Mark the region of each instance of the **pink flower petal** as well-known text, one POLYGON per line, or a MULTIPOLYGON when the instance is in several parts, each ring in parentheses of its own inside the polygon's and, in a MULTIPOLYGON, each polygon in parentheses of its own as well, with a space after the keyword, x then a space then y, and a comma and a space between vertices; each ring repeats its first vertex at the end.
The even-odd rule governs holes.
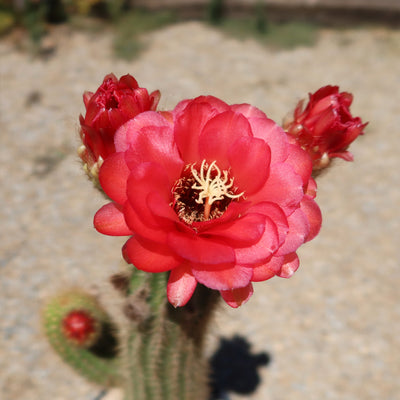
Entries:
POLYGON ((132 171, 129 177, 127 188, 128 201, 143 221, 154 228, 160 227, 160 222, 154 218, 154 216, 149 209, 148 202, 148 195, 151 193, 158 193, 160 200, 167 204, 169 204, 171 200, 171 193, 169 179, 164 169, 160 165, 152 163, 142 163, 132 171))
POLYGON ((270 260, 264 264, 257 266, 253 268, 253 274, 252 281, 255 282, 264 281, 269 279, 277 275, 280 271, 282 267, 284 260, 284 256, 275 257, 277 256, 272 256, 270 260))
POLYGON ((115 203, 108 203, 98 210, 94 217, 94 226, 100 233, 112 236, 126 236, 134 234, 128 226, 127 226, 121 206, 115 203))
POLYGON ((147 89, 143 88, 137 88, 135 91, 136 98, 136 102, 139 108, 139 113, 144 112, 149 110, 153 111, 152 104, 152 100, 149 95, 147 89))
POLYGON ((124 213, 127 224, 133 232, 139 232, 141 237, 159 243, 166 244, 168 231, 164 230, 159 227, 154 228, 144 221, 140 217, 127 201, 124 206, 124 213))
POLYGON ((319 142, 321 146, 322 153, 330 145, 326 141, 330 141, 334 138, 329 136, 329 129, 335 121, 337 117, 337 111, 332 107, 328 108, 320 113, 314 118, 310 118, 306 126, 311 130, 312 128, 313 136, 316 138, 320 138, 319 142), (321 138, 325 139, 323 144, 321 138))
POLYGON ((316 181, 312 178, 310 178, 306 189, 305 194, 312 199, 313 199, 316 197, 317 191, 317 186, 316 181))
MULTIPOLYGON (((129 117, 128 117, 120 110, 116 108, 108 110, 108 118, 112 129, 115 131, 128 120, 129 117)), ((134 116, 135 115, 139 113, 139 110, 135 110, 132 112, 134 116)), ((130 98, 127 98, 127 100, 133 102, 130 98)), ((112 139, 112 137, 110 134, 110 139, 112 139)), ((134 105, 136 106, 135 102, 134 105)))
MULTIPOLYGON (((175 144, 173 131, 170 126, 163 126, 159 127, 151 126, 136 130, 136 134, 130 137, 130 147, 126 151, 126 163, 131 170, 141 163, 150 161, 158 164, 163 167, 169 178, 171 185, 180 177, 181 171, 183 166, 183 162, 180 157, 176 144, 175 144)), ((130 129, 134 130, 136 122, 141 122, 141 118, 138 117, 124 125, 124 129, 130 129)))
POLYGON ((309 241, 315 237, 319 232, 321 227, 322 221, 322 216, 321 211, 319 207, 313 199, 307 196, 305 196, 300 204, 301 209, 306 216, 308 220, 310 229, 308 234, 305 239, 305 242, 309 241))
POLYGON ((99 176, 99 180, 102 187, 105 192, 111 199, 120 204, 124 204, 127 198, 126 190, 128 177, 130 172, 125 161, 124 153, 114 153, 106 158, 100 169, 99 176))
POLYGON ((286 237, 285 242, 279 249, 276 254, 278 256, 283 256, 289 253, 296 251, 305 241, 305 239, 309 233, 310 229, 309 222, 306 216, 300 208, 299 208, 288 217, 287 219, 289 226, 289 231, 286 237))
POLYGON ((299 261, 298 257, 296 253, 291 253, 293 254, 289 254, 284 257, 283 264, 280 271, 277 275, 280 277, 285 278, 289 278, 295 273, 299 266, 299 261))
POLYGON ((216 97, 208 95, 209 96, 199 96, 192 101, 200 103, 206 103, 211 105, 213 110, 217 113, 221 113, 230 109, 230 106, 226 103, 220 99, 216 97))
POLYGON ((252 295, 253 293, 253 287, 251 283, 249 283, 246 287, 229 290, 224 291, 220 291, 221 295, 225 301, 228 305, 234 308, 237 308, 248 301, 252 295))
POLYGON ((268 146, 263 140, 250 137, 242 137, 230 146, 228 156, 231 167, 231 174, 234 178, 234 186, 238 188, 238 192, 244 191, 246 195, 252 194, 263 186, 269 174, 269 167, 271 156, 270 148, 268 146))
POLYGON ((149 209, 152 213, 154 217, 162 219, 163 224, 160 222, 164 227, 171 225, 171 227, 174 223, 178 223, 180 222, 179 218, 175 212, 171 207, 165 200, 158 192, 150 192, 147 197, 147 204, 149 209))
POLYGON ((231 106, 231 110, 237 113, 241 114, 251 121, 251 119, 258 118, 267 118, 266 114, 264 112, 257 108, 248 104, 242 103, 244 104, 235 104, 231 106))
MULTIPOLYGON (((324 105, 324 108, 330 104, 331 100, 330 96, 337 95, 339 92, 339 86, 327 85, 326 86, 319 88, 314 94, 310 93, 309 92, 309 97, 311 105, 315 108, 318 113, 319 111, 317 102, 319 102, 325 98, 328 97, 326 101, 328 101, 328 103, 324 105)), ((348 95, 347 92, 346 95, 348 95)))
POLYGON ((288 141, 286 134, 283 129, 279 126, 272 120, 268 118, 253 118, 249 120, 254 137, 259 138, 263 140, 267 143, 271 150, 271 164, 280 163, 286 160, 288 153, 287 145, 288 141))
POLYGON ((167 296, 170 303, 175 307, 180 307, 186 305, 192 296, 197 285, 197 282, 191 271, 190 266, 186 264, 182 264, 182 265, 172 270, 169 277, 167 288, 167 296))
POLYGON ((180 114, 178 113, 175 117, 176 119, 174 129, 176 142, 183 160, 187 164, 193 163, 199 160, 198 143, 200 133, 204 126, 215 113, 210 104, 195 102, 191 102, 187 104, 184 113, 180 114))
POLYGON ((168 247, 158 243, 146 240, 137 236, 132 236, 125 244, 123 251, 124 255, 128 258, 129 262, 133 264, 137 269, 143 270, 149 272, 164 272, 175 268, 181 264, 182 260, 173 254, 168 247))
POLYGON ((248 214, 231 222, 218 225, 206 230, 204 234, 212 237, 219 238, 224 241, 235 247, 244 247, 252 245, 258 242, 263 234, 265 229, 265 216, 261 214, 256 214, 248 214))
POLYGON ((175 118, 185 111, 189 104, 193 103, 195 101, 192 99, 184 99, 178 103, 172 111, 173 119, 174 121, 175 119, 175 118))
POLYGON ((148 132, 152 127, 157 132, 157 128, 170 127, 169 122, 160 114, 156 112, 152 111, 147 111, 139 114, 134 118, 129 120, 116 131, 114 139, 116 150, 118 152, 126 151, 132 144, 135 140, 135 136, 142 128, 146 128, 148 132))
POLYGON ((187 108, 189 104, 195 104, 211 106, 212 114, 215 115, 222 112, 227 111, 231 107, 223 101, 213 96, 199 96, 193 99, 187 99, 183 100, 177 104, 173 111, 174 116, 177 116, 184 112, 188 111, 187 108))
POLYGON ((172 250, 180 257, 191 262, 200 264, 215 265, 223 264, 224 265, 233 265, 235 261, 235 255, 233 250, 230 246, 223 244, 211 239, 206 239, 198 236, 193 233, 193 236, 175 231, 171 231, 168 236, 168 243, 172 250))
POLYGON ((244 215, 247 211, 251 205, 251 203, 246 201, 242 201, 238 202, 234 201, 229 204, 229 205, 223 215, 218 218, 213 219, 205 221, 195 222, 191 225, 199 234, 203 233, 207 233, 207 230, 215 226, 219 226, 226 223, 231 222, 235 220, 241 216, 239 215, 244 215))
POLYGON ((313 168, 313 164, 311 158, 307 152, 302 149, 299 145, 290 144, 288 147, 289 154, 286 161, 292 166, 296 173, 300 175, 303 181, 303 186, 307 187, 313 168))
MULTIPOLYGON (((107 113, 102 113, 103 109, 94 101, 90 101, 87 106, 86 113, 84 120, 85 124, 91 127, 98 124, 98 120, 99 116, 103 116, 102 122, 104 123, 104 126, 107 126, 108 119, 107 117, 107 113)), ((96 96, 97 95, 93 95, 91 100, 93 100, 96 96)))
POLYGON ((244 136, 252 136, 250 126, 248 121, 242 114, 238 114, 231 111, 226 111, 209 120, 201 132, 199 140, 199 151, 200 159, 205 159, 211 163, 216 159, 218 167, 222 170, 228 170, 230 166, 228 158, 228 150, 232 143, 244 136))
POLYGON ((270 174, 263 188, 255 194, 249 196, 248 200, 252 201, 255 203, 264 201, 276 203, 284 211, 286 215, 290 215, 298 206, 304 195, 303 187, 303 183, 300 175, 295 172, 291 165, 284 163, 282 164, 276 164, 273 169, 271 166, 270 174))
POLYGON ((289 229, 287 218, 281 208, 277 204, 269 202, 261 202, 251 207, 248 211, 248 213, 260 213, 270 218, 276 226, 278 235, 278 245, 280 246, 285 241, 287 233, 288 233, 289 229))
MULTIPOLYGON (((138 83, 134 77, 129 74, 125 74, 127 75, 121 76, 120 80, 119 80, 121 84, 126 85, 127 87, 135 89, 139 87, 138 83)), ((115 79, 117 78, 114 75, 115 79)))
POLYGON ((192 264, 192 270, 193 274, 197 281, 212 289, 221 290, 230 290, 243 287, 248 285, 252 277, 253 273, 252 269, 239 265, 235 265, 228 268, 215 268, 212 266, 192 264))
POLYGON ((235 249, 236 259, 237 263, 242 265, 251 266, 255 264, 262 263, 266 261, 278 248, 278 233, 277 228, 274 222, 268 217, 266 217, 265 224, 265 229, 263 234, 260 240, 255 244, 251 246, 244 248, 239 248, 235 249))

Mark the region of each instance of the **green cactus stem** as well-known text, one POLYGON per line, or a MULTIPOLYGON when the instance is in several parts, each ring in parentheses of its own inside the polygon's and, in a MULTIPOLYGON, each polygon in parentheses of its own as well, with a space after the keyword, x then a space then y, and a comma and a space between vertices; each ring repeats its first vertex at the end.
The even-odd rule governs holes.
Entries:
POLYGON ((52 346, 64 361, 89 380, 103 386, 121 386, 122 380, 118 369, 117 344, 115 337, 114 327, 108 315, 94 297, 79 290, 71 290, 51 299, 46 305, 43 311, 43 324, 47 338, 52 346))
POLYGON ((135 270, 130 279, 125 308, 126 322, 125 331, 122 337, 122 351, 123 363, 126 372, 125 389, 125 400, 186 400, 199 399, 206 400, 209 395, 208 379, 209 373, 207 364, 202 355, 204 334, 208 323, 217 303, 218 293, 199 285, 192 298, 186 306, 175 309, 168 302, 166 296, 168 273, 151 274, 135 270))
POLYGON ((89 380, 104 386, 121 386, 125 391, 125 400, 206 400, 209 396, 208 378, 209 374, 208 365, 203 356, 203 344, 208 325, 219 298, 219 293, 200 285, 186 306, 174 309, 168 302, 166 294, 168 273, 147 273, 131 267, 131 275, 118 274, 110 278, 115 287, 124 294, 123 311, 125 317, 118 330, 95 298, 81 291, 70 291, 53 298, 46 306, 43 313, 43 322, 46 334, 51 344, 60 356, 78 372, 89 380), (116 335, 118 339, 118 352, 117 345, 116 335))

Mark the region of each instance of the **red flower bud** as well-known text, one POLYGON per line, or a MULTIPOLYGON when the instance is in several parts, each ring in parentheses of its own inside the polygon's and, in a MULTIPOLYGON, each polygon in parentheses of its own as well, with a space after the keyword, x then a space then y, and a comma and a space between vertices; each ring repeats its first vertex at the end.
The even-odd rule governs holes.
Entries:
POLYGON ((89 176, 97 179, 98 170, 105 158, 115 152, 114 139, 114 134, 119 127, 126 122, 142 112, 156 109, 160 96, 160 91, 154 91, 149 95, 147 89, 140 88, 136 80, 130 75, 124 75, 118 80, 114 74, 109 74, 104 79, 101 85, 94 94, 90 92, 84 92, 83 99, 86 109, 85 116, 80 115, 80 122, 81 126, 80 135, 83 145, 78 149, 78 153, 85 165, 85 168, 89 176))
POLYGON ((86 347, 90 347, 98 337, 99 329, 98 325, 93 317, 84 310, 76 310, 68 313, 64 318, 62 322, 62 326, 64 334, 67 338, 73 341, 76 345, 86 347))
POLYGON ((314 170, 325 168, 333 157, 339 157, 347 161, 352 161, 353 157, 351 153, 347 151, 348 146, 360 135, 367 124, 363 124, 359 117, 353 117, 350 112, 350 108, 353 98, 352 94, 345 92, 339 93, 339 86, 326 86, 321 88, 313 94, 309 93, 309 101, 304 109, 304 100, 300 101, 295 109, 293 118, 284 123, 284 128, 292 139, 298 143, 302 148, 308 152, 313 162, 313 166, 314 170))

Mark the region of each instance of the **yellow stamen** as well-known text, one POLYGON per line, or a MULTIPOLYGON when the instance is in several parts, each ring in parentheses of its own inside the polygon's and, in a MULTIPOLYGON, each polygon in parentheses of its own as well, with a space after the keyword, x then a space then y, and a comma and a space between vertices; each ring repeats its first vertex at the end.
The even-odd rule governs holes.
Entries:
POLYGON ((195 201, 199 204, 203 204, 203 199, 205 199, 205 203, 204 216, 206 220, 210 217, 211 206, 215 201, 222 200, 225 196, 232 199, 238 198, 242 196, 245 192, 235 195, 228 192, 233 186, 233 178, 230 179, 228 184, 228 171, 223 171, 223 178, 221 172, 221 171, 216 164, 216 161, 213 161, 210 166, 207 165, 205 160, 203 160, 200 169, 200 177, 193 164, 191 167, 191 171, 193 176, 198 184, 195 183, 191 188, 196 190, 200 190, 199 197, 195 201), (216 172, 216 176, 211 179, 211 173, 214 168, 216 172), (204 175, 204 168, 207 172, 205 177, 204 175))

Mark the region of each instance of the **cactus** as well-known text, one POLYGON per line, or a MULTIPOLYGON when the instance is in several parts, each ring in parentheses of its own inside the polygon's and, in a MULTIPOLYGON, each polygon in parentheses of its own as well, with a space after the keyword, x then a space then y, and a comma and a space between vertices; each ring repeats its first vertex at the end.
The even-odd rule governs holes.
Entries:
POLYGON ((130 279, 125 308, 126 323, 122 349, 122 358, 128 375, 126 380, 125 395, 125 400, 172 400, 207 399, 208 395, 207 377, 209 376, 207 365, 202 358, 202 343, 207 324, 217 302, 218 295, 210 290, 200 286, 189 303, 184 307, 177 309, 173 308, 168 302, 165 295, 168 273, 149 274, 135 269, 130 279))
POLYGON ((112 277, 112 283, 124 292, 123 312, 125 319, 117 329, 96 299, 80 291, 72 290, 54 298, 46 305, 43 315, 43 321, 48 339, 60 356, 78 372, 91 381, 104 386, 122 386, 125 391, 125 400, 187 400, 195 398, 207 400, 208 396, 208 365, 202 358, 202 347, 207 326, 217 303, 218 293, 199 285, 187 306, 175 309, 169 304, 165 296, 168 273, 150 274, 134 269, 129 276, 120 275, 112 277), (118 353, 116 349, 115 334, 118 338, 118 353))
POLYGON ((119 373, 116 349, 116 342, 113 323, 95 298, 79 290, 70 290, 52 299, 46 304, 43 314, 43 324, 47 338, 52 346, 60 356, 66 362, 90 381, 105 386, 112 386, 121 385, 122 380, 119 373))
MULTIPOLYGON (((333 86, 323 87, 310 97, 310 105, 299 104, 283 129, 292 137, 284 139, 285 132, 261 111, 247 104, 229 105, 210 95, 180 102, 174 111, 155 113, 160 91, 149 94, 129 73, 118 80, 114 74, 107 74, 96 93, 85 92, 84 101, 87 113, 80 117, 82 146, 78 154, 87 168, 90 163, 91 178, 99 178, 97 188, 113 201, 99 209, 94 218, 94 227, 101 233, 112 236, 131 236, 121 250, 125 260, 138 266, 111 277, 111 283, 122 293, 121 308, 124 317, 117 323, 112 321, 95 298, 79 291, 71 291, 55 298, 47 305, 44 314, 44 326, 50 342, 63 359, 88 379, 103 385, 118 385, 125 390, 124 400, 205 400, 209 397, 208 366, 203 357, 204 336, 221 294, 226 303, 235 308, 247 301, 253 292, 252 282, 266 281, 274 275, 289 278, 298 268, 297 247, 316 236, 321 226, 321 213, 315 201, 316 186, 311 176, 313 170, 328 167, 323 156, 353 159, 346 147, 366 127, 359 117, 348 119, 352 95, 333 86), (239 180, 237 188, 230 174, 231 166, 239 180), (248 184, 259 169, 260 175, 255 182, 248 184), (313 112, 320 113, 320 121, 310 112, 310 106, 313 112), (194 134, 193 138, 183 138, 187 132, 194 134), (270 163, 272 154, 280 161, 270 163), (227 147, 230 134, 234 142, 227 147), (222 172, 217 166, 217 161, 223 164, 222 172), (253 127, 258 135, 251 137, 253 127), (241 170, 242 162, 250 164, 241 170), (278 139, 269 141, 278 132, 278 139), (242 204, 230 203, 239 199, 242 204), (214 135, 220 128, 223 133, 214 135), (332 97, 336 106, 332 109, 332 97)), ((209 9, 213 19, 220 20, 223 0, 211 0, 209 9)), ((265 27, 260 19, 260 33, 265 27)))

